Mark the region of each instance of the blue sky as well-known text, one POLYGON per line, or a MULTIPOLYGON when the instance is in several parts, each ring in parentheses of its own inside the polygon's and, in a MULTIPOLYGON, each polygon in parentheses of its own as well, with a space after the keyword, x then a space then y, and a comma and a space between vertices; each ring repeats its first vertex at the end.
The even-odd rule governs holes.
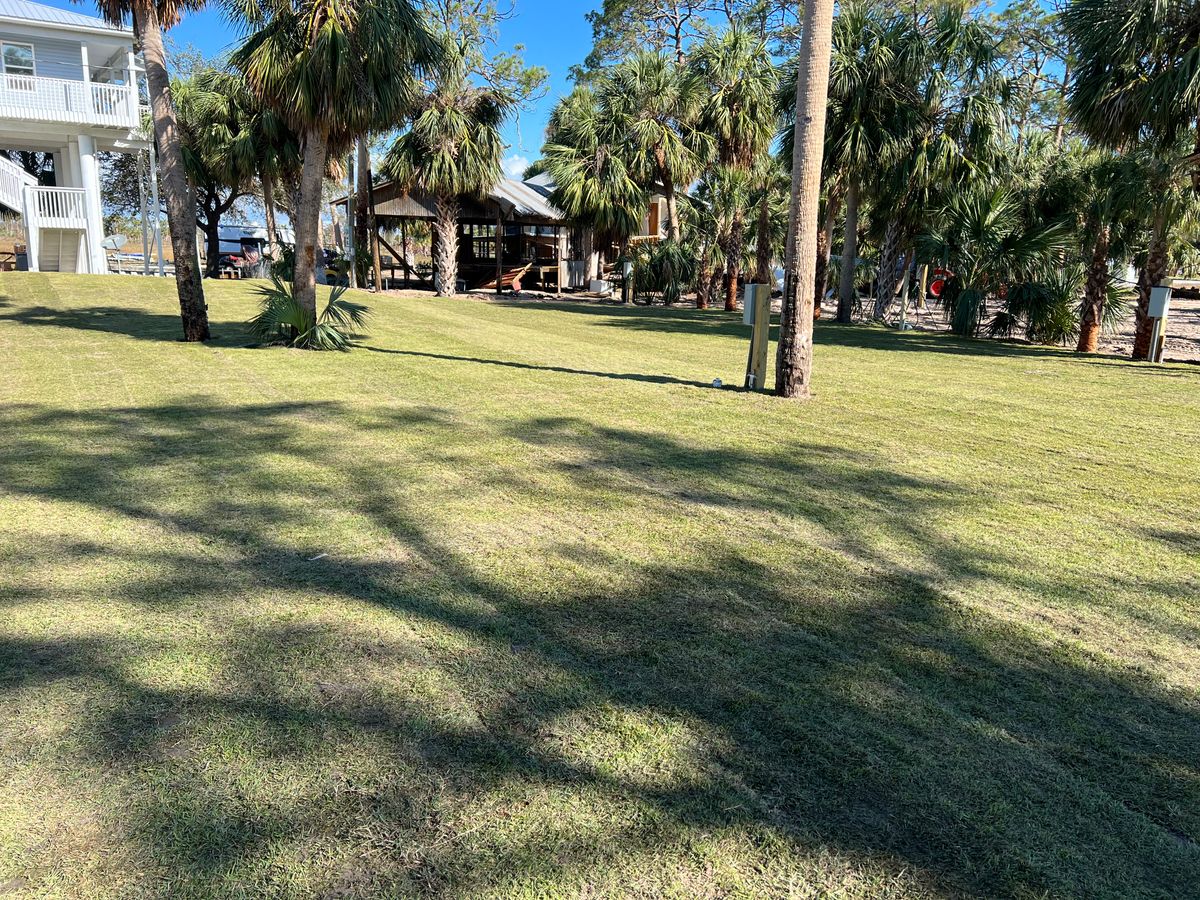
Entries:
MULTIPOLYGON (((578 0, 516 0, 514 15, 501 25, 501 44, 505 50, 517 43, 525 44, 525 61, 548 68, 551 77, 549 94, 506 126, 505 139, 510 146, 505 165, 518 172, 524 167, 521 161, 531 161, 538 156, 546 122, 555 101, 569 90, 568 70, 590 51, 591 29, 584 16, 595 4, 578 0)), ((183 22, 170 32, 170 39, 177 45, 193 44, 207 56, 216 56, 231 46, 238 37, 216 7, 201 12, 187 14, 183 22)), ((36 0, 41 3, 92 15, 97 14, 94 4, 87 2, 74 3, 69 0, 36 0)))

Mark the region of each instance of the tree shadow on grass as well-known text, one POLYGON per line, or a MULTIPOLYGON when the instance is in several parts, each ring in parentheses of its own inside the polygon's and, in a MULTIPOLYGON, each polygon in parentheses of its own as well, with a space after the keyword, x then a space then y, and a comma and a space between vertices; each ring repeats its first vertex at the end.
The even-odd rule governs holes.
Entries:
MULTIPOLYGON (((871 350, 932 352, 987 357, 1077 357, 1067 349, 992 339, 968 339, 942 332, 914 331, 901 332, 877 325, 858 324, 848 325, 825 320, 817 322, 813 341, 820 346, 835 346, 871 350)), ((543 310, 565 312, 601 318, 604 327, 685 335, 747 338, 750 330, 741 321, 740 315, 718 310, 698 310, 681 308, 605 306, 583 303, 524 303, 511 301, 497 304, 527 310, 543 310)), ((777 337, 778 317, 773 316, 772 341, 777 337)))
MULTIPOLYGON (((211 680, 182 687, 137 675, 163 648, 161 627, 152 641, 123 629, 88 637, 0 637, 0 702, 37 710, 49 692, 87 696, 56 749, 111 790, 119 834, 155 879, 201 893, 269 890, 288 861, 311 892, 465 894, 487 890, 578 889, 631 859, 649 867, 683 867, 713 835, 745 852, 747 871, 783 873, 763 891, 794 889, 797 866, 826 852, 913 891, 1136 896, 1187 895, 1200 875, 1200 716, 1194 699, 956 603, 931 583, 996 577, 980 551, 945 540, 907 548, 925 556, 906 570, 893 564, 891 544, 938 510, 979 502, 964 492, 891 469, 884 458, 798 442, 775 454, 686 446, 668 437, 562 419, 530 419, 492 437, 520 442, 563 481, 553 487, 512 469, 502 490, 547 493, 556 533, 497 565, 472 542, 472 522, 437 516, 411 499, 427 489, 457 501, 430 468, 474 441, 432 412, 414 425, 429 432, 398 461, 363 459, 352 473, 308 481, 301 505, 287 491, 296 466, 327 466, 346 452, 327 427, 370 428, 372 417, 334 404, 183 405, 64 413, 28 404, 0 413, 0 488, 13 495, 75 504, 189 540, 115 542, 107 551, 130 565, 112 600, 189 623, 186 650, 219 660, 211 680), (645 528, 691 518, 708 524, 692 553, 631 555, 571 530, 570 508, 629 516, 619 497, 638 496, 645 528), (317 509, 356 516, 392 538, 398 555, 317 554, 287 536, 317 509), (831 547, 807 543, 777 524, 729 533, 730 511, 823 532, 831 547), (404 628, 343 617, 357 604, 393 611, 404 628), (550 580, 522 576, 543 567, 565 574, 550 580)), ((1 598, 11 603, 42 586, 38 571, 19 564, 1 598)), ((466 497, 507 473, 483 469, 463 487, 466 497)), ((94 554, 77 540, 62 552, 94 554)))
MULTIPOLYGON (((7 321, 34 327, 49 327, 81 331, 120 335, 146 341, 179 343, 183 340, 179 312, 167 313, 151 312, 146 309, 111 305, 60 307, 6 303, 0 297, 0 323, 7 321)), ((242 323, 217 320, 210 315, 210 322, 215 334, 208 344, 236 344, 246 341, 250 336, 242 323)))
MULTIPOLYGON (((668 384, 707 388, 713 387, 710 383, 700 381, 681 379, 673 376, 599 371, 495 359, 408 350, 393 349, 369 346, 364 348, 371 352, 459 363, 464 362, 530 371, 579 375, 627 381, 636 381, 654 384, 668 384)), ((723 389, 737 389, 733 386, 724 386, 723 389)))

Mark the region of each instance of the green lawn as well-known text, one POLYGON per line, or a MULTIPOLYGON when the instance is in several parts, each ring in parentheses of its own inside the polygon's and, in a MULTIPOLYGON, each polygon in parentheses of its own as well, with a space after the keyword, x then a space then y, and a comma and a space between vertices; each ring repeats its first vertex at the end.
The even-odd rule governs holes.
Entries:
POLYGON ((2 274, 0 290, 0 894, 37 897, 681 896, 1196 896, 1200 870, 1200 367, 1145 365, 924 334, 819 324, 816 400, 803 406, 708 385, 741 381, 747 330, 726 313, 374 297, 372 332, 348 355, 251 348, 243 325, 254 305, 247 285, 208 285, 216 342, 181 345, 171 284, 154 279, 2 274))

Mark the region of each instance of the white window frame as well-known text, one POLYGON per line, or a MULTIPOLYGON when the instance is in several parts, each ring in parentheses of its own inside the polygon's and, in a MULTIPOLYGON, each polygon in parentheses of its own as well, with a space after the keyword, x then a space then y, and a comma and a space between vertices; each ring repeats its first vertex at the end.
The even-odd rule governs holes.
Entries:
MULTIPOLYGON (((24 78, 33 78, 37 77, 36 51, 34 45, 29 42, 0 40, 0 66, 5 76, 12 75, 19 79, 24 78), (4 56, 4 49, 10 46, 28 48, 30 52, 32 62, 31 64, 32 72, 27 74, 23 72, 9 72, 7 61, 4 56)), ((21 89, 10 82, 9 85, 10 89, 21 89)), ((32 91, 33 87, 31 83, 27 89, 32 91)), ((18 80, 15 85, 21 85, 18 80)))

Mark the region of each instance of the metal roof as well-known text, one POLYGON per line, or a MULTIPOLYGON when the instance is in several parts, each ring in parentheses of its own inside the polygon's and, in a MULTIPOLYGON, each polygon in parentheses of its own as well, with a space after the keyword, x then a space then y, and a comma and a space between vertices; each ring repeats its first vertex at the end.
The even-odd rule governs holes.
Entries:
POLYGON ((21 20, 44 24, 107 31, 118 33, 129 33, 129 29, 117 28, 100 18, 24 0, 0 0, 0 18, 21 20))
MULTIPOLYGON (((505 219, 537 220, 542 222, 561 223, 566 221, 566 215, 549 202, 549 189, 510 178, 503 178, 489 191, 484 205, 474 198, 461 198, 462 218, 495 218, 497 205, 505 219)), ((374 185, 376 215, 432 219, 435 215, 434 199, 417 192, 404 192, 394 181, 374 185)), ((344 206, 346 199, 344 195, 332 201, 335 206, 344 206)))
POLYGON ((490 198, 509 208, 508 214, 524 217, 533 217, 557 220, 564 220, 566 216, 549 202, 548 195, 543 193, 534 186, 514 179, 504 178, 489 192, 490 198))

